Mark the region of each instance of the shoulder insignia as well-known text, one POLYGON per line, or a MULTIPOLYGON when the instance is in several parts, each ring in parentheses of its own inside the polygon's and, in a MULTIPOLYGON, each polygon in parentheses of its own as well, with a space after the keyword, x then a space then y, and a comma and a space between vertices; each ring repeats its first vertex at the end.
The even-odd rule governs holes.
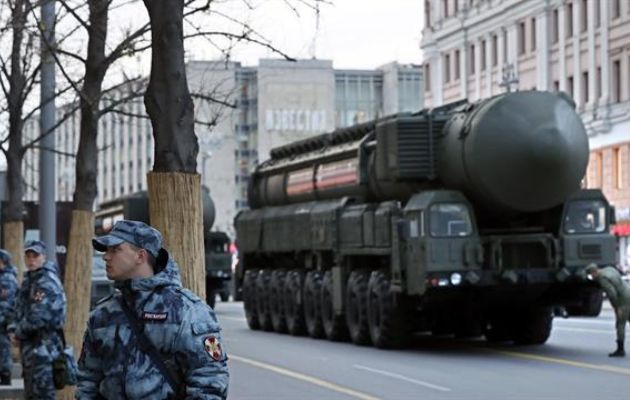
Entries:
POLYGON ((31 298, 32 300, 39 303, 40 302, 45 298, 45 291, 41 289, 37 289, 32 293, 31 298))
POLYGON ((218 337, 214 336, 209 336, 205 338, 203 343, 205 351, 209 354, 212 359, 216 361, 220 361, 222 357, 222 350, 221 345, 218 339, 218 337))

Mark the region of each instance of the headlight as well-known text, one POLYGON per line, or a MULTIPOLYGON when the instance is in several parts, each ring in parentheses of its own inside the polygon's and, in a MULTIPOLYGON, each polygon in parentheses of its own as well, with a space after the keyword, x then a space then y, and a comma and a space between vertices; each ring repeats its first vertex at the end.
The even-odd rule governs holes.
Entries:
POLYGON ((455 286, 460 285, 462 281, 462 277, 460 273, 459 273, 456 272, 451 274, 450 279, 451 284, 455 286))

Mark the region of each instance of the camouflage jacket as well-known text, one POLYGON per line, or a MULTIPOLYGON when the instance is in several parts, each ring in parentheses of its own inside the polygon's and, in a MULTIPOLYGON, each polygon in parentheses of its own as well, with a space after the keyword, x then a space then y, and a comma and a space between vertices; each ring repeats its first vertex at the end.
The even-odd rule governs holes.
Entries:
POLYGON ((66 299, 62 284, 57 274, 57 269, 54 263, 47 261, 42 267, 34 271, 26 272, 22 285, 18 291, 15 306, 15 317, 8 330, 14 333, 18 339, 27 341, 36 340, 38 336, 53 335, 55 331, 63 328, 66 314, 66 299))
POLYGON ((607 267, 600 270, 599 276, 596 279, 602 287, 606 294, 612 306, 616 308, 621 307, 630 308, 630 286, 624 282, 618 270, 613 267, 607 267))
POLYGON ((11 323, 14 313, 15 300, 18 287, 17 280, 17 273, 16 268, 12 265, 8 264, 2 269, 0 269, 0 332, 5 332, 9 323, 11 323))
POLYGON ((90 315, 79 362, 79 381, 76 393, 76 399, 156 399, 175 398, 173 391, 165 378, 148 355, 141 351, 119 301, 125 301, 144 326, 144 334, 162 356, 168 366, 179 378, 179 391, 185 390, 187 399, 226 399, 229 378, 226 353, 222 347, 219 324, 212 309, 191 292, 181 286, 178 266, 169 258, 164 268, 151 278, 115 282, 119 292, 101 301, 90 315))

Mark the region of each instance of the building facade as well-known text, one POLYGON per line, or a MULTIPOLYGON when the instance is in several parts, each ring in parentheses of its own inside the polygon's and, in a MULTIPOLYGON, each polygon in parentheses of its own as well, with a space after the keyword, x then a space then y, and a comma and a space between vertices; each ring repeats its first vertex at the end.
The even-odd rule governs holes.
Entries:
POLYGON ((619 253, 621 266, 630 266, 630 133, 630 0, 425 0, 425 23, 421 45, 424 52, 425 102, 434 106, 466 98, 473 101, 503 92, 508 89, 564 91, 574 99, 588 132, 591 153, 584 184, 587 188, 601 188, 616 207, 618 223, 614 231, 619 237, 619 253))
MULTIPOLYGON (((196 132, 200 146, 198 168, 203 184, 209 187, 218 211, 214 228, 233 234, 232 222, 238 211, 247 207, 247 190, 250 172, 258 162, 267 159, 272 148, 297 140, 389 114, 421 110, 423 103, 423 83, 421 66, 391 63, 374 70, 335 70, 330 60, 301 60, 293 62, 265 58, 255 67, 245 67, 235 62, 191 62, 187 64, 187 78, 195 103, 196 132)), ((147 188, 146 175, 152 168, 154 155, 151 128, 141 98, 121 106, 117 112, 106 114, 100 119, 98 141, 98 203, 118 198, 147 188)), ((75 181, 74 155, 78 149, 80 115, 70 105, 59 108, 58 119, 71 115, 57 128, 57 199, 72 200, 75 181)), ((37 199, 38 153, 36 149, 27 151, 24 163, 27 199, 37 199)), ((38 136, 38 121, 32 120, 25 126, 25 141, 38 136)), ((119 99, 128 95, 123 87, 117 95, 119 99)))

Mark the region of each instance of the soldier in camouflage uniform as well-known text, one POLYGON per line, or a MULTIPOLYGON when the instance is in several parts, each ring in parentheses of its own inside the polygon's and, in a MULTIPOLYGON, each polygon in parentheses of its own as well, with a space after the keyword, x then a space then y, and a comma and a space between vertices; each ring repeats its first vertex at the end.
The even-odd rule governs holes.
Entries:
POLYGON ((19 341, 23 371, 25 395, 27 399, 36 399, 40 400, 55 399, 55 390, 52 371, 54 359, 58 357, 63 350, 62 340, 60 334, 65 321, 66 309, 66 299, 62 284, 58 277, 55 263, 46 260, 45 256, 46 246, 42 241, 28 241, 25 246, 25 262, 27 271, 17 295, 15 319, 9 326, 9 331, 15 340, 19 341))
POLYGON ((109 234, 92 240, 96 250, 105 252, 104 257, 108 278, 113 279, 119 292, 101 301, 90 315, 79 362, 79 379, 76 399, 165 399, 169 398, 226 399, 229 379, 226 353, 222 346, 219 324, 212 309, 195 295, 181 286, 178 266, 161 247, 163 239, 158 231, 142 222, 122 220, 116 223, 109 234), (123 303, 138 327, 159 355, 152 357, 145 343, 140 343, 123 308, 123 303), (165 371, 158 366, 162 361, 165 371))
POLYGON ((625 352, 624 346, 625 338, 625 324, 630 321, 630 286, 624 282, 618 270, 612 267, 607 267, 600 269, 594 264, 589 264, 584 270, 589 274, 601 285, 615 311, 616 320, 617 342, 617 348, 615 352, 609 354, 610 357, 625 357, 625 352))
POLYGON ((5 250, 0 250, 0 385, 11 385, 11 372, 12 368, 11 349, 11 342, 8 335, 8 326, 12 319, 14 314, 14 306, 17 289, 17 273, 16 269, 11 263, 11 254, 5 250))

